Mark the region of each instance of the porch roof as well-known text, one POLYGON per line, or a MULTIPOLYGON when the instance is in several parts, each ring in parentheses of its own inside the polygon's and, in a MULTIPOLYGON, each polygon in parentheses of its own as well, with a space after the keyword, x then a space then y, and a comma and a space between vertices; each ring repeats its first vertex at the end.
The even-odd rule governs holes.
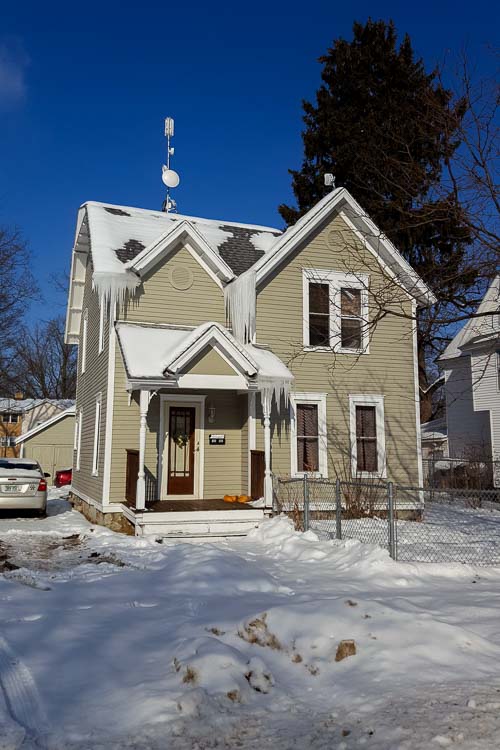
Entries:
POLYGON ((226 328, 215 322, 208 322, 196 327, 122 322, 118 321, 115 326, 126 371, 129 390, 140 388, 149 389, 165 387, 196 387, 194 383, 199 382, 199 387, 226 388, 239 388, 287 393, 294 376, 280 358, 269 350, 252 344, 241 344, 226 328), (214 349, 234 371, 234 376, 189 376, 200 380, 189 381, 183 373, 192 361, 207 347, 214 349))

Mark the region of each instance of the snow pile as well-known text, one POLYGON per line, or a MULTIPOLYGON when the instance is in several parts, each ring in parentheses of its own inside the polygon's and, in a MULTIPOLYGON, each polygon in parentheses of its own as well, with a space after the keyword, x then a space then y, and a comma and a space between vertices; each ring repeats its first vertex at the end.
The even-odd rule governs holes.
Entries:
POLYGON ((454 743, 471 750, 495 747, 500 725, 500 683, 496 679, 500 650, 497 599, 500 570, 402 564, 392 561, 384 550, 352 541, 321 541, 314 532, 299 533, 285 516, 266 521, 246 538, 211 544, 190 544, 120 535, 88 523, 59 497, 49 500, 50 517, 44 520, 0 518, 0 560, 22 561, 23 569, 0 574, 0 746, 13 750, 32 744, 51 750, 81 750, 135 748, 186 750, 198 747, 273 747, 279 750, 369 747, 373 750, 420 750, 454 743), (21 707, 32 706, 31 720, 21 707))

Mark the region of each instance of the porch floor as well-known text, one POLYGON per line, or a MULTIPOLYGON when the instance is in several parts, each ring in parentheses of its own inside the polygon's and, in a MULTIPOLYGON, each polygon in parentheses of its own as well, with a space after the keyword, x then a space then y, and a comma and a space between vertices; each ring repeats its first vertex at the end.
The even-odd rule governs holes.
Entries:
MULTIPOLYGON (((211 511, 219 511, 256 510, 250 503, 226 502, 221 499, 181 499, 179 500, 158 500, 153 502, 147 503, 146 510, 136 511, 140 513, 157 512, 188 512, 211 511)), ((135 506, 131 503, 127 502, 126 504, 132 511, 136 512, 135 506)))

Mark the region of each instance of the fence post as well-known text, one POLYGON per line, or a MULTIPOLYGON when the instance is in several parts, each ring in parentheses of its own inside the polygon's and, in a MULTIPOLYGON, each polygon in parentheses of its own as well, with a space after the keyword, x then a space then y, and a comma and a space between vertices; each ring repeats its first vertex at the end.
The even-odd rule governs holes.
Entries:
POLYGON ((341 483, 339 478, 336 479, 335 491, 336 507, 335 505, 336 523, 336 539, 342 539, 342 522, 341 491, 341 483))
POLYGON ((304 497, 303 508, 303 519, 304 531, 309 531, 309 493, 308 480, 307 473, 304 473, 303 482, 303 493, 304 497))
POLYGON ((397 559, 395 524, 394 501, 393 482, 387 482, 387 498, 388 520, 388 547, 391 558, 395 560, 397 559))

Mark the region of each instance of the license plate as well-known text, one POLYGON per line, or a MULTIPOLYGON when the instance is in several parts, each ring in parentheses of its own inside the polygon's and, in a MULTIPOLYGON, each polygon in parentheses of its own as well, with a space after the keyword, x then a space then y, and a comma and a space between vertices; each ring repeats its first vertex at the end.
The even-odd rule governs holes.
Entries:
POLYGON ((22 492, 24 486, 20 485, 13 484, 11 485, 3 485, 2 488, 2 492, 5 493, 13 494, 22 492))

